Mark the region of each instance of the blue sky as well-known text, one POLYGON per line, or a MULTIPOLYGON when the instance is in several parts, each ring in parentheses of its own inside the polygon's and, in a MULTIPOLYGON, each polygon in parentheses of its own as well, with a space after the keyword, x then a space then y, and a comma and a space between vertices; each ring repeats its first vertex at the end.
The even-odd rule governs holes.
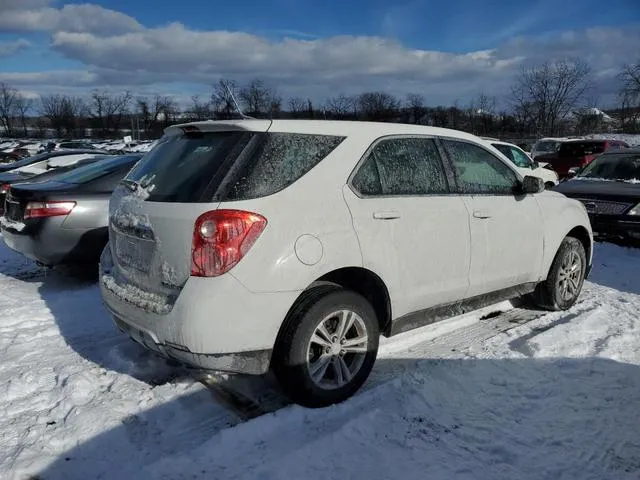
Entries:
POLYGON ((503 97, 521 66, 558 58, 581 57, 591 64, 597 89, 593 92, 600 102, 613 102, 615 75, 622 64, 640 60, 640 3, 636 0, 585 0, 500 1, 496 0, 418 0, 393 3, 381 0, 325 1, 294 0, 217 2, 197 0, 165 1, 102 0, 89 3, 45 0, 0 0, 0 80, 13 85, 30 95, 54 91, 82 94, 95 88, 126 89, 142 94, 167 93, 188 99, 193 93, 205 95, 211 83, 224 76, 243 82, 258 76, 277 87, 284 96, 301 95, 318 100, 338 92, 348 94, 370 89, 383 89, 399 95, 413 92, 424 93, 428 101, 439 103, 467 101, 481 92, 503 97))

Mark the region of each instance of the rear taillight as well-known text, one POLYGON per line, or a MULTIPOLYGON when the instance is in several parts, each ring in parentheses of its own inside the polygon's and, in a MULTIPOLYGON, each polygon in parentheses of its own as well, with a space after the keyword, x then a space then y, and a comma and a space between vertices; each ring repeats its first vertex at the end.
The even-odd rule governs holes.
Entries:
POLYGON ((237 210, 215 210, 204 213, 196 220, 193 233, 191 275, 201 277, 212 277, 222 275, 234 267, 252 247, 267 225, 267 220, 262 216, 255 213, 237 210))
POLYGON ((2 194, 6 195, 10 189, 10 184, 0 184, 0 194, 2 194))
POLYGON ((76 204, 76 202, 70 201, 51 201, 47 202, 30 202, 25 206, 24 219, 60 216, 68 215, 72 211, 76 204))

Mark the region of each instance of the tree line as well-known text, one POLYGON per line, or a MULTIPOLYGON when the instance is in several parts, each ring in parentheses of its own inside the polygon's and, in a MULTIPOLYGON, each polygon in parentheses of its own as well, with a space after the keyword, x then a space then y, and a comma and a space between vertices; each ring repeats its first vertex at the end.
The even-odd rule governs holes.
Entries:
POLYGON ((500 99, 480 92, 468 105, 429 106, 422 93, 411 93, 401 98, 386 91, 373 91, 352 95, 337 94, 320 103, 298 96, 284 99, 278 91, 259 78, 242 85, 231 79, 221 79, 213 85, 208 96, 193 96, 187 105, 180 105, 173 97, 164 95, 136 96, 129 91, 115 92, 104 89, 95 90, 85 97, 60 94, 45 94, 36 99, 26 98, 12 86, 0 82, 0 125, 8 135, 43 136, 50 128, 60 137, 84 136, 89 128, 93 136, 118 137, 127 129, 141 138, 156 138, 169 124, 194 120, 239 118, 238 105, 244 115, 256 118, 282 118, 360 120, 413 123, 464 130, 480 135, 531 137, 589 133, 612 130, 629 133, 640 133, 640 62, 624 65, 618 77, 619 89, 616 105, 609 111, 616 117, 613 123, 596 110, 597 101, 589 97, 595 84, 590 66, 583 61, 571 59, 549 62, 523 68, 515 78, 509 93, 500 99))

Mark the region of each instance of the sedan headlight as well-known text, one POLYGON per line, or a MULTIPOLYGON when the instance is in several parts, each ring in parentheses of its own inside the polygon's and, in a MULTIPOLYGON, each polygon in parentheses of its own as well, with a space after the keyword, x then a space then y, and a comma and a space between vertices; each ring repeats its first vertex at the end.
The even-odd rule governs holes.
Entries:
POLYGON ((640 216, 640 203, 639 203, 631 209, 628 213, 628 215, 635 215, 640 216))

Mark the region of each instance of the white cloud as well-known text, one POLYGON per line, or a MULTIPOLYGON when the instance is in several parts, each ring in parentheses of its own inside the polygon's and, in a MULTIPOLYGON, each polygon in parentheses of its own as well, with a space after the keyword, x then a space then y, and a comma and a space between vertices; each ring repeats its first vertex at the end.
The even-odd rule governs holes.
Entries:
POLYGON ((0 57, 4 57, 13 55, 31 46, 31 43, 25 39, 17 39, 19 40, 4 42, 0 42, 0 57))
POLYGON ((7 12, 10 10, 24 10, 41 8, 49 6, 52 2, 52 0, 0 0, 0 12, 7 12))
MULTIPOLYGON (((395 40, 372 36, 338 36, 323 38, 306 37, 299 32, 290 32, 288 38, 276 40, 264 36, 242 32, 220 31, 194 31, 179 23, 156 28, 146 28, 130 16, 92 4, 72 4, 54 9, 48 0, 23 0, 18 9, 15 5, 21 0, 0 0, 0 5, 14 5, 0 16, 0 28, 51 31, 51 47, 55 52, 86 65, 87 71, 0 74, 0 79, 13 75, 14 83, 34 89, 39 84, 44 90, 101 87, 128 88, 139 90, 151 87, 162 90, 171 85, 195 85, 203 92, 220 77, 230 77, 242 82, 254 77, 261 77, 278 88, 284 96, 303 95, 318 99, 340 92, 350 94, 380 88, 399 95, 411 92, 422 92, 430 103, 449 103, 457 99, 464 101, 481 92, 504 97, 522 66, 559 58, 578 57, 588 61, 593 67, 601 99, 613 98, 616 75, 623 63, 635 60, 637 56, 635 46, 640 44, 639 27, 615 28, 594 28, 545 36, 512 38, 496 48, 457 54, 430 50, 409 48, 395 40)), ((406 18, 404 9, 394 13, 406 18)), ((513 32, 524 28, 518 24, 513 32)))
MULTIPOLYGON (((69 4, 59 8, 25 8, 22 4, 19 8, 11 7, 0 15, 0 30, 11 31, 46 31, 93 32, 99 34, 113 34, 139 30, 143 28, 139 22, 128 15, 93 4, 69 4)), ((36 4, 45 4, 49 2, 38 2, 33 0, 27 3, 36 4)), ((0 0, 5 3, 8 0, 0 0)), ((18 3, 22 0, 14 0, 18 3)))
POLYGON ((85 87, 95 85, 99 80, 96 74, 86 71, 60 70, 58 71, 32 72, 0 72, 0 82, 2 82, 21 87, 26 86, 32 86, 53 85, 77 87, 85 87))
POLYGON ((341 36, 313 40, 293 39, 274 41, 241 32, 215 31, 204 32, 190 30, 179 23, 167 26, 105 37, 86 32, 58 32, 52 36, 52 48, 69 58, 83 62, 105 83, 130 85, 169 82, 191 82, 209 84, 221 76, 243 79, 259 76, 287 88, 314 88, 330 92, 338 90, 355 92, 375 88, 384 88, 397 93, 406 93, 412 89, 424 92, 429 97, 464 98, 480 90, 497 95, 507 93, 509 85, 523 64, 536 63, 555 58, 579 57, 589 61, 600 78, 611 79, 621 64, 635 57, 634 45, 640 44, 640 29, 594 28, 582 31, 569 32, 544 39, 516 38, 495 49, 458 54, 408 48, 395 41, 379 37, 341 36))

